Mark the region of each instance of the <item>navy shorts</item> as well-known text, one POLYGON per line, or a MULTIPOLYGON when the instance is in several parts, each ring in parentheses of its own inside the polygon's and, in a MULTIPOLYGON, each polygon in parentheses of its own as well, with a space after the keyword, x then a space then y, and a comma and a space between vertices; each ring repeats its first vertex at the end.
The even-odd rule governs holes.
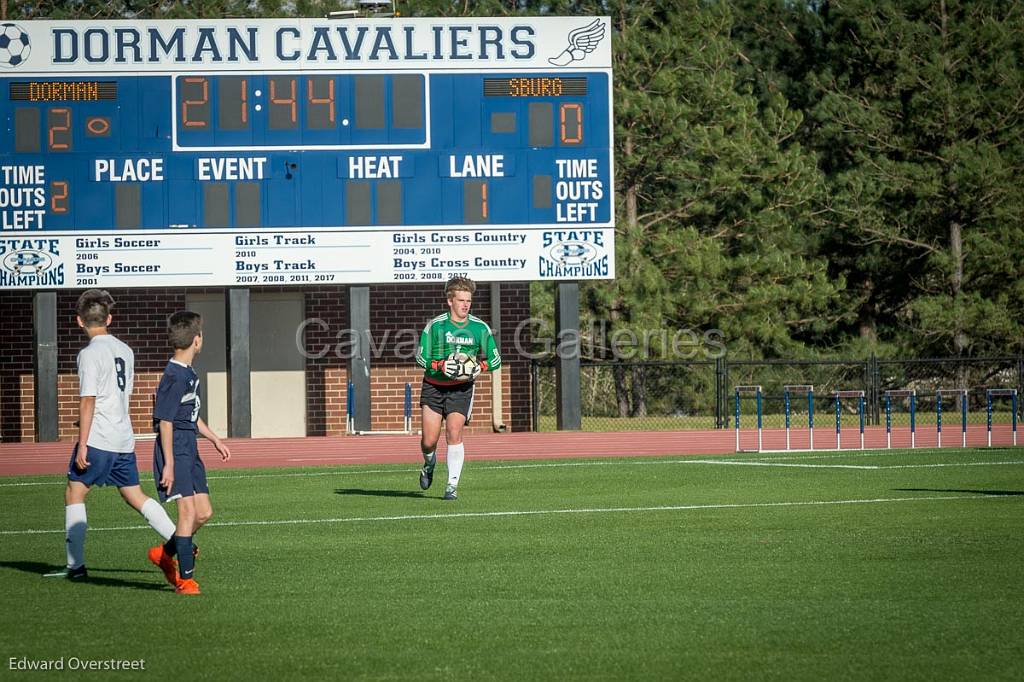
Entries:
POLYGON ((78 445, 73 448, 67 474, 69 480, 80 482, 88 486, 115 486, 119 488, 139 485, 139 477, 135 453, 117 453, 87 446, 87 458, 89 462, 89 466, 83 470, 77 467, 76 460, 78 445))
POLYGON ((205 468, 198 452, 196 432, 184 430, 174 430, 173 435, 174 461, 174 480, 170 491, 164 490, 159 484, 164 468, 165 456, 159 436, 155 441, 154 452, 154 475, 160 500, 163 503, 180 498, 209 493, 205 468))
POLYGON ((466 423, 470 423, 474 392, 474 381, 446 386, 439 386, 423 380, 421 389, 420 406, 426 406, 445 417, 453 413, 458 413, 466 416, 466 423))

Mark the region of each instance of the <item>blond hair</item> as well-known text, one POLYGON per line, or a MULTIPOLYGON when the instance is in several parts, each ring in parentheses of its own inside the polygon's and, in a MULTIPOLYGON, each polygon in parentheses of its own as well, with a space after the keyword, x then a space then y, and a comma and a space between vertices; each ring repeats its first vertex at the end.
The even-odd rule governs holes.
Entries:
POLYGON ((476 285, 474 281, 466 277, 456 276, 447 281, 445 289, 446 298, 451 298, 456 291, 465 291, 471 294, 475 293, 476 289, 476 285))

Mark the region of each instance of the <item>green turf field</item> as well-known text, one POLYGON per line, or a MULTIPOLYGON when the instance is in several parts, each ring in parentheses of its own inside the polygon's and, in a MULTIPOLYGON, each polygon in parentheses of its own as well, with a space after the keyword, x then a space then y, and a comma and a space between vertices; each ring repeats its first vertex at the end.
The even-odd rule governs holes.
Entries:
POLYGON ((12 659, 144 659, 148 676, 176 679, 183 668, 199 679, 253 678, 529 680, 714 679, 1022 679, 1024 671, 1024 449, 946 450, 529 462, 474 462, 470 451, 457 503, 441 502, 442 465, 433 489, 421 495, 409 465, 250 471, 223 470, 210 473, 216 519, 198 535, 200 597, 175 596, 144 555, 155 536, 112 490, 94 490, 89 506, 88 584, 40 577, 63 563, 62 484, 58 476, 0 480, 0 671, 9 678, 12 659))

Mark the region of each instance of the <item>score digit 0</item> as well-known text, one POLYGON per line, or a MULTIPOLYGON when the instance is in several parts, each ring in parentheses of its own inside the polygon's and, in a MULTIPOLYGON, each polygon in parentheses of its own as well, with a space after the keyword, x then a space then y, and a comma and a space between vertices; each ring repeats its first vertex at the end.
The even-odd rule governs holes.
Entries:
POLYGON ((578 145, 582 143, 583 137, 582 104, 576 103, 564 103, 560 105, 560 137, 562 144, 571 145, 578 145))

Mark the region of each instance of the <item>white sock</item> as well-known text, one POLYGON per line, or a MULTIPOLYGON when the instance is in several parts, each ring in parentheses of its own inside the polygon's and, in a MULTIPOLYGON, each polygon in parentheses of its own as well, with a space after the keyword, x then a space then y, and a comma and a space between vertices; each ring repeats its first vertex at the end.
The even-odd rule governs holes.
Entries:
POLYGON ((65 505, 65 521, 67 566, 70 570, 84 565, 84 548, 87 526, 86 507, 84 503, 65 505))
POLYGON ((436 448, 428 453, 423 453, 424 463, 425 466, 429 465, 435 456, 436 454, 436 448))
POLYGON ((149 524, 165 541, 170 539, 175 533, 176 527, 175 523, 171 520, 165 509, 154 499, 148 498, 146 502, 144 503, 140 512, 149 524))
POLYGON ((448 445, 447 456, 448 484, 454 486, 458 485, 459 480, 464 461, 464 444, 460 443, 456 445, 448 445))

